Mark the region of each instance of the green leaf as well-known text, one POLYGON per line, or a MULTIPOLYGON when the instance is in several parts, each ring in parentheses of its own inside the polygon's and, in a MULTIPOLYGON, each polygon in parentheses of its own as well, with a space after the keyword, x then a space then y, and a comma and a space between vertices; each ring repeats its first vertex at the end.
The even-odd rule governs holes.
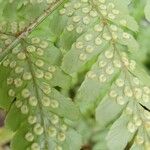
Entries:
POLYGON ((60 87, 64 89, 69 89, 70 88, 71 78, 70 76, 69 76, 62 70, 58 67, 57 66, 55 67, 56 69, 53 75, 53 79, 51 81, 51 85, 60 87))
POLYGON ((5 144, 11 140, 13 135, 12 131, 9 130, 3 127, 1 127, 0 130, 0 146, 4 144, 5 144))
MULTIPOLYGON (((101 128, 113 122, 118 125, 117 126, 114 133, 110 128, 110 135, 111 133, 121 139, 120 144, 115 142, 114 147, 111 147, 113 143, 109 138, 111 144, 109 145, 110 149, 115 149, 119 150, 124 149, 133 137, 127 132, 127 128, 121 124, 121 121, 126 122, 132 122, 132 117, 125 115, 123 120, 117 119, 125 110, 133 116, 134 123, 132 124, 138 131, 147 124, 149 113, 145 110, 144 106, 149 109, 149 81, 146 83, 141 79, 149 75, 140 74, 139 65, 137 61, 129 56, 137 53, 139 46, 134 38, 125 28, 129 29, 136 32, 138 31, 138 26, 133 17, 130 17, 128 7, 129 1, 120 0, 122 1, 113 0, 111 1, 94 1, 84 2, 80 5, 75 5, 74 1, 65 6, 61 14, 63 16, 68 16, 68 25, 62 34, 67 35, 66 30, 69 31, 68 37, 72 35, 73 40, 69 43, 69 46, 65 47, 67 51, 63 59, 62 66, 63 70, 68 74, 79 73, 81 68, 86 68, 86 63, 91 60, 95 56, 99 57, 89 70, 79 88, 75 100, 78 104, 82 113, 85 115, 92 115, 95 111, 96 106, 96 119, 100 124, 101 128), (117 130, 119 133, 118 124, 122 125, 123 132, 117 136, 117 130), (101 44, 97 45, 95 40, 98 36, 101 41, 101 44), (90 53, 85 49, 88 45, 92 46, 90 53), (82 27, 82 32, 78 35, 77 28, 82 27), (76 7, 77 11, 71 9, 76 7), (122 139, 125 135, 126 139, 122 139), (94 26, 97 25, 97 28, 94 26), (83 15, 87 14, 87 16, 83 15)), ((148 127, 146 127, 145 134, 148 134, 148 127)), ((63 45, 61 42, 59 46, 63 45)), ((65 36, 62 37, 65 40, 65 36)), ((144 140, 146 140, 145 136, 144 140)))
POLYGON ((48 136, 46 140, 42 134, 41 138, 37 138, 33 140, 37 142, 35 142, 32 144, 26 141, 25 137, 27 132, 30 133, 32 133, 32 130, 30 126, 27 125, 29 124, 24 124, 24 125, 20 127, 12 141, 11 146, 12 150, 26 149, 30 149, 31 146, 33 150, 35 147, 37 150, 38 146, 37 143, 41 143, 43 145, 47 140, 47 148, 45 149, 49 149, 51 148, 52 150, 56 148, 59 149, 61 148, 71 150, 75 150, 80 149, 81 143, 81 136, 76 132, 72 129, 68 128, 66 130, 66 126, 61 126, 61 128, 57 133, 57 129, 52 126, 49 126, 49 128, 46 128, 45 131, 49 137, 48 136), (60 140, 59 142, 61 143, 61 147, 57 145, 56 141, 59 139, 60 140), (65 141, 64 140, 63 142, 64 138, 66 138, 65 141))
POLYGON ((70 74, 74 73, 79 71, 81 67, 85 65, 90 59, 96 55, 100 54, 103 50, 107 49, 108 44, 111 40, 110 32, 112 32, 112 39, 115 40, 123 45, 127 45, 129 49, 127 50, 136 50, 138 49, 138 45, 134 38, 129 34, 125 32, 120 29, 121 26, 120 23, 117 23, 118 26, 115 25, 117 20, 118 21, 122 21, 121 22, 124 26, 131 28, 134 32, 138 30, 137 24, 132 20, 133 18, 129 16, 127 7, 128 3, 123 0, 123 1, 120 2, 116 1, 111 2, 113 3, 107 2, 104 4, 100 4, 101 2, 97 2, 82 3, 82 7, 74 4, 74 0, 73 2, 68 4, 68 6, 61 10, 60 13, 61 15, 69 18, 67 22, 67 26, 64 30, 60 39, 60 41, 65 41, 59 43, 59 46, 62 47, 67 50, 70 49, 66 54, 64 58, 63 59, 62 67, 64 71, 70 74), (100 21, 104 18, 107 23, 110 19, 113 23, 107 25, 111 28, 108 29, 104 23, 100 21), (107 8, 107 6, 110 11, 113 11, 113 13, 109 13, 107 17, 106 7, 107 8), (88 16, 84 15, 90 12, 92 13, 88 16), (129 21, 128 21, 124 19, 122 20, 122 18, 128 18, 129 21), (77 11, 74 10, 73 7, 77 7, 77 11), (66 43, 70 45, 64 47, 66 43), (100 6, 99 8, 97 7, 98 3, 100 6), (80 32, 78 32, 78 29, 80 29, 80 32), (124 16, 125 14, 128 16, 124 16), (84 8, 83 10, 81 9, 84 8), (128 25, 129 22, 129 27, 128 25))
POLYGON ((146 4, 144 12, 145 12, 145 16, 148 21, 150 21, 150 1, 148 0, 147 0, 147 4, 146 4))
POLYGON ((124 107, 125 106, 119 106, 115 101, 111 100, 109 96, 106 96, 103 100, 98 106, 96 109, 96 119, 99 124, 99 126, 104 128, 106 126, 113 121, 118 118, 118 117, 121 113, 124 107))
MULTIPOLYGON (((14 150, 27 149, 29 146, 32 149, 56 149, 70 147, 72 147, 68 145, 75 143, 73 139, 76 138, 80 141, 80 135, 75 132, 77 131, 72 131, 71 126, 67 124, 64 120, 67 119, 74 121, 79 119, 80 114, 78 109, 69 98, 65 98, 62 94, 55 89, 55 86, 58 86, 62 88, 69 88, 70 77, 61 71, 61 69, 56 65, 60 63, 61 53, 59 49, 54 46, 50 41, 44 39, 41 35, 34 37, 32 35, 26 39, 22 40, 7 56, 1 63, 0 68, 0 75, 2 76, 1 80, 3 81, 4 87, 1 87, 0 102, 1 106, 8 110, 8 114, 6 120, 6 126, 17 133, 12 141, 12 149, 14 150), (19 138, 21 144, 17 142, 19 138), (14 123, 14 118, 16 120, 14 123), (67 113, 71 111, 71 113, 67 113), (74 135, 73 137, 70 135, 74 135), (55 79, 52 81, 50 80, 55 79)), ((76 148, 80 147, 80 142, 77 143, 75 147, 76 148)))
POLYGON ((49 26, 48 24, 49 30, 52 34, 54 37, 54 41, 56 45, 57 43, 58 42, 61 35, 66 24, 67 20, 68 19, 64 17, 63 19, 59 14, 59 10, 55 11, 51 16, 50 14, 48 21, 49 19, 49 26))
POLYGON ((130 133, 128 130, 127 125, 128 127, 129 118, 125 115, 122 116, 114 123, 110 129, 110 130, 107 137, 107 141, 109 150, 124 150, 124 149, 128 143, 132 138, 133 137, 133 133, 130 133))
POLYGON ((148 143, 149 140, 147 136, 146 141, 144 141, 144 136, 145 136, 142 129, 141 128, 138 132, 138 134, 139 135, 135 136, 135 140, 131 148, 131 150, 144 150, 149 148, 149 143, 148 145, 149 141, 148 143))
POLYGON ((138 30, 138 25, 134 18, 129 15, 128 6, 129 2, 124 0, 119 0, 121 1, 116 0, 112 0, 110 1, 106 1, 103 5, 100 1, 99 4, 96 0, 95 5, 95 6, 98 12, 99 12, 106 18, 119 26, 125 27, 135 32, 139 31, 138 30), (105 5, 107 8, 109 13, 107 15, 107 12, 105 8, 104 10, 105 5), (102 6, 98 9, 97 6, 100 5, 102 6))
MULTIPOLYGON (((105 41, 103 41, 100 39, 101 33, 100 34, 98 33, 93 29, 88 31, 81 36, 77 40, 72 46, 71 50, 65 55, 63 59, 63 63, 62 66, 65 71, 70 74, 77 71, 90 60, 96 55, 101 53, 107 45, 105 41), (96 45, 95 43, 96 41, 96 45)), ((99 29, 101 28, 100 26, 99 29)))
MULTIPOLYGON (((148 73, 144 71, 136 58, 136 53, 138 53, 139 45, 135 39, 138 26, 133 16, 130 16, 128 8, 131 0, 66 0, 63 7, 53 9, 54 4, 64 2, 60 0, 21 0, 23 1, 16 0, 0 1, 0 81, 0 107, 7 111, 5 126, 15 132, 15 134, 11 142, 11 150, 64 150, 80 150, 84 144, 90 142, 94 145, 91 149, 98 150, 122 150, 126 149, 137 150, 144 150, 149 148, 149 140, 150 134, 149 130, 150 106, 150 79, 148 73), (64 95, 70 95, 71 99, 64 95), (80 110, 83 116, 80 118, 80 110), (51 15, 49 13, 52 8, 51 15)), ((148 16, 147 5, 145 9, 146 17, 148 16)))
POLYGON ((80 106, 81 111, 84 113, 90 113, 93 109, 93 108, 97 107, 97 105, 99 102, 105 95, 109 89, 109 88, 111 85, 111 84, 118 74, 119 72, 118 68, 115 68, 113 69, 111 64, 109 64, 109 61, 111 61, 113 53, 113 49, 112 51, 110 47, 105 53, 100 55, 96 63, 95 64, 87 74, 85 79, 78 91, 76 98, 76 99, 80 106), (105 65, 107 69, 103 68, 105 65), (107 75, 104 73, 107 72, 107 75), (106 58, 109 57, 109 59, 106 58))
POLYGON ((45 10, 50 6, 48 5, 52 5, 53 3, 53 1, 50 2, 46 1, 38 1, 34 0, 30 1, 11 0, 12 1, 3 1, 2 4, 4 5, 3 12, 3 17, 9 20, 21 19, 22 18, 27 21, 28 19, 31 20, 35 19, 36 18, 45 10))
POLYGON ((108 129, 106 128, 105 130, 99 131, 95 134, 97 135, 94 135, 94 137, 92 139, 95 144, 94 143, 93 150, 101 150, 108 149, 106 139, 106 137, 108 133, 108 129))

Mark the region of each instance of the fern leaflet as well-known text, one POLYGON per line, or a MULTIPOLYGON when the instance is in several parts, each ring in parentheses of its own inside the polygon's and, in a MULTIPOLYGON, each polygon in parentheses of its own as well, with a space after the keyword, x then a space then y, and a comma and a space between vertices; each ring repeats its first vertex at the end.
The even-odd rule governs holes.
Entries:
POLYGON ((112 122, 114 122, 108 134, 107 139, 108 149, 113 150, 122 150, 127 146, 128 142, 132 141, 132 145, 131 149, 149 149, 149 111, 140 106, 142 105, 149 109, 150 107, 149 96, 150 98, 149 76, 140 69, 140 65, 132 58, 134 54, 138 49, 138 45, 134 38, 131 34, 128 33, 127 28, 133 31, 137 31, 138 27, 133 18, 128 14, 128 2, 124 0, 119 1, 115 0, 83 0, 79 1, 72 1, 66 4, 64 9, 59 12, 68 16, 67 28, 63 32, 60 40, 66 38, 62 35, 67 35, 67 32, 71 32, 75 38, 68 48, 68 51, 64 57, 62 66, 65 71, 70 74, 80 71, 94 56, 98 56, 98 59, 86 76, 84 81, 79 89, 75 100, 79 103, 81 111, 86 115, 91 114, 94 108, 96 108, 96 119, 102 128, 112 122))

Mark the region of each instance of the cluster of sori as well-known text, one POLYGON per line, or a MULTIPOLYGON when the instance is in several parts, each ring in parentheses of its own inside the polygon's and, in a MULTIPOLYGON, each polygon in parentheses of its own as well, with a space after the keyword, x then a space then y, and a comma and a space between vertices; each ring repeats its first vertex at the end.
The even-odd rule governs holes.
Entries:
POLYGON ((15 21, 11 22, 5 21, 1 21, 0 28, 0 32, 5 32, 9 31, 13 34, 23 30, 26 26, 25 22, 24 21, 18 22, 15 21))
POLYGON ((126 19, 122 19, 121 15, 120 17, 120 11, 116 8, 115 9, 115 4, 111 2, 107 3, 109 2, 106 3, 106 1, 93 1, 83 0, 79 1, 80 0, 76 1, 69 2, 65 4, 63 9, 60 10, 60 15, 66 15, 71 18, 70 22, 68 22, 67 30, 69 31, 73 31, 74 30, 78 33, 82 33, 84 29, 85 26, 90 24, 98 18, 100 17, 98 12, 100 12, 103 17, 110 19, 114 21, 117 21, 119 25, 126 26, 128 26, 126 19), (94 5, 94 2, 96 6, 98 6, 97 10, 92 8, 94 7, 94 5), (119 19, 120 18, 120 21, 119 19))
MULTIPOLYGON (((17 110, 23 119, 24 129, 18 129, 23 138, 25 146, 23 148, 30 150, 50 149, 57 150, 61 150, 66 149, 69 127, 64 120, 65 116, 63 111, 67 108, 63 102, 66 103, 61 96, 57 96, 56 90, 53 85, 52 81, 55 80, 57 69, 63 70, 67 74, 77 73, 78 71, 94 58, 94 64, 89 69, 81 86, 77 92, 75 99, 79 105, 82 113, 87 113, 91 103, 96 109, 96 120, 97 120, 109 123, 114 121, 109 133, 111 136, 111 130, 116 122, 120 119, 119 115, 127 120, 124 124, 127 134, 135 135, 135 143, 142 146, 148 150, 149 148, 150 113, 143 106, 149 107, 150 99, 150 88, 148 84, 144 83, 141 76, 136 74, 138 63, 132 57, 133 50, 138 47, 136 42, 132 35, 128 33, 128 28, 133 31, 137 31, 137 27, 132 17, 129 16, 126 6, 127 1, 122 4, 118 1, 106 0, 71 0, 63 5, 65 6, 59 10, 59 14, 60 19, 67 21, 58 42, 59 48, 66 51, 62 63, 61 69, 52 62, 50 58, 54 57, 54 53, 50 54, 51 50, 56 48, 51 42, 38 36, 21 39, 18 43, 10 48, 9 47, 17 38, 18 34, 22 33, 27 26, 24 21, 18 22, 8 22, 4 21, 0 22, 0 54, 3 54, 5 48, 9 48, 11 52, 0 62, 0 66, 5 79, 2 84, 7 92, 5 96, 8 101, 14 106, 11 108, 17 110), (100 114, 98 114, 99 109, 103 107, 105 102, 112 113, 108 118, 99 120, 100 114), (68 51, 60 44, 66 38, 68 43, 73 39, 74 38, 69 50, 68 51), (68 41, 68 36, 72 38, 68 41), (89 89, 94 90, 89 93, 89 89), (83 110, 81 107, 85 104, 83 110)), ((18 3, 16 8, 21 8, 23 4, 27 9, 30 4, 35 7, 34 3, 43 6, 57 2, 57 0, 24 0, 18 3)), ((9 0, 9 3, 16 6, 15 0, 9 0)), ((69 109, 73 106, 66 104, 69 109)), ((62 78, 57 80, 63 80, 62 78)))
MULTIPOLYGON (((131 118, 127 121, 129 121, 126 126, 130 133, 134 133, 139 130, 137 137, 137 144, 141 144, 145 143, 145 147, 149 146, 147 133, 149 132, 150 123, 149 121, 150 117, 150 113, 139 105, 141 103, 145 106, 149 106, 150 92, 150 87, 145 84, 141 80, 139 76, 138 78, 134 72, 137 68, 137 64, 135 60, 131 59, 128 53, 132 48, 130 50, 131 45, 136 42, 130 33, 124 32, 121 28, 122 26, 127 28, 132 29, 131 25, 133 22, 128 23, 124 16, 120 10, 121 6, 116 5, 116 4, 106 0, 79 0, 77 1, 73 1, 65 4, 63 10, 62 8, 59 12, 61 16, 66 16, 68 19, 67 25, 65 30, 68 32, 72 32, 78 34, 78 38, 72 46, 70 52, 67 53, 64 59, 64 63, 63 65, 64 69, 67 73, 71 73, 77 70, 94 56, 100 54, 96 63, 88 73, 83 84, 79 90, 82 94, 78 98, 86 101, 87 95, 85 100, 83 94, 84 91, 86 96, 86 86, 88 87, 88 80, 93 80, 93 83, 89 81, 89 83, 93 85, 99 83, 101 89, 106 86, 109 82, 111 87, 109 94, 104 95, 104 99, 110 99, 124 109, 123 113, 128 114, 131 118), (71 56, 76 59, 73 59, 73 63, 76 62, 75 67, 80 67, 73 70, 70 70, 75 66, 69 68, 65 68, 66 62, 69 61, 71 56), (140 134, 140 129, 141 131, 143 127, 146 134, 140 134), (125 44, 128 47, 124 47, 125 44), (129 47, 129 51, 127 50, 129 47)), ((98 92, 97 96, 98 95, 102 92, 98 92)))
POLYGON ((11 22, 2 20, 0 24, 0 38, 1 42, 0 43, 0 51, 1 55, 3 53, 5 48, 11 44, 16 38, 16 35, 24 30, 26 26, 26 23, 23 21, 19 22, 19 23, 15 21, 11 22))
MULTIPOLYGON (((116 8, 115 4, 106 2, 107 1, 98 1, 100 2, 92 1, 84 1, 80 0, 76 2, 75 1, 66 3, 63 8, 59 11, 60 15, 68 18, 66 29, 65 28, 64 32, 68 32, 68 34, 74 33, 78 37, 75 43, 73 43, 70 54, 71 52, 73 55, 73 50, 78 56, 78 61, 79 65, 84 64, 94 56, 99 53, 103 50, 107 48, 108 44, 119 43, 123 45, 125 45, 129 47, 129 49, 133 49, 133 45, 137 48, 137 44, 131 34, 124 32, 121 28, 121 26, 131 28, 131 25, 126 23, 128 22, 120 15, 120 11, 116 8), (112 15, 116 16, 113 21, 113 23, 111 22, 110 24, 110 17, 107 16, 112 16, 112 15), (101 12, 106 11, 106 16, 101 12), (97 4, 102 3, 99 5, 97 4)), ((68 51, 68 56, 71 56, 70 55, 68 51)), ((67 58, 66 54, 65 59, 67 58)), ((73 57, 77 57, 77 56, 73 56, 73 57)))
POLYGON ((59 116, 54 113, 49 112, 49 108, 54 109, 58 109, 60 105, 57 99, 53 98, 51 95, 52 89, 49 82, 53 77, 56 70, 56 67, 43 60, 43 58, 47 53, 47 49, 49 46, 48 42, 37 37, 33 37, 28 43, 25 43, 26 47, 20 44, 13 48, 10 54, 5 58, 1 64, 1 66, 8 70, 8 76, 7 80, 5 84, 7 85, 8 95, 11 100, 16 97, 15 105, 16 109, 19 109, 21 114, 27 116, 27 121, 30 126, 29 131, 24 135, 24 139, 31 143, 30 149, 35 150, 39 150, 41 146, 40 139, 44 137, 44 136, 48 136, 53 141, 55 141, 53 148, 57 150, 62 150, 61 145, 57 144, 56 143, 60 143, 64 141, 66 137, 65 133, 67 129, 67 125, 63 123, 59 116))

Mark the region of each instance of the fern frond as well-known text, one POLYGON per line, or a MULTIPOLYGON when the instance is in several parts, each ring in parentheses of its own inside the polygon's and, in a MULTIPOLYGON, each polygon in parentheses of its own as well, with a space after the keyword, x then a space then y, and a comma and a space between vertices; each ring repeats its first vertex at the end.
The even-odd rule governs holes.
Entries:
MULTIPOLYGON (((20 21, 21 20, 19 16, 11 17, 14 18, 12 23, 11 21, 11 31, 14 35, 15 39, 6 44, 6 47, 3 47, 3 52, 0 56, 0 62, 5 57, 10 50, 20 42, 20 40, 28 36, 38 25, 46 19, 49 15, 50 14, 64 1, 60 0, 53 0, 47 3, 50 3, 49 7, 48 5, 42 12, 44 13, 40 14, 37 18, 34 18, 34 22, 32 19, 26 23, 26 21, 20 21), (19 19, 19 23, 18 22, 19 19), (17 20, 17 24, 16 22, 17 20)), ((0 25, 0 29, 3 34, 3 32, 6 33, 3 30, 3 28, 7 30, 8 28, 5 21, 0 25)), ((16 5, 19 4, 15 2, 14 4, 15 10, 16 10, 16 5)), ((22 20, 24 20, 29 19, 27 18, 26 18, 22 20)), ((25 11, 26 14, 29 11, 25 11)), ((12 5, 10 5, 10 7, 14 6, 12 5)), ((15 14, 19 14, 16 12, 15 12, 15 14)), ((10 1, 11 3, 14 1, 10 1)), ((2 13, 3 15, 3 11, 4 11, 3 9, 2 13)), ((32 8, 33 7, 29 8, 32 9, 32 8)), ((40 0, 39 2, 41 2, 40 0)), ((10 8, 6 8, 8 9, 10 8)), ((10 9, 11 11, 11 7, 10 9)))
MULTIPOLYGON (((138 32, 138 25, 132 16, 130 16, 128 9, 131 0, 52 0, 11 0, 7 1, 0 1, 0 21, 0 60, 0 107, 7 111, 5 126, 12 130, 15 134, 11 143, 11 150, 77 150, 81 149, 81 145, 90 139, 94 141, 90 136, 96 128, 98 122, 98 129, 107 128, 105 133, 97 138, 103 137, 106 140, 100 142, 96 139, 97 144, 93 149, 100 149, 99 146, 104 149, 115 150, 122 150, 126 149, 137 150, 149 150, 150 144, 150 77, 142 68, 136 59, 135 53, 138 53, 139 45, 132 34, 138 32), (69 88, 76 82, 78 73, 82 73, 80 82, 82 82, 75 96, 69 88), (65 95, 73 94, 74 99, 72 100, 65 95), (61 3, 65 3, 63 8, 57 8, 61 3), (83 115, 80 119, 80 110, 83 115), (83 133, 84 140, 80 139, 83 133), (74 105, 74 100, 79 105, 74 105), (95 118, 97 123, 93 122, 95 118), (89 131, 84 134, 87 129, 89 131), (32 31, 36 28, 35 32, 32 31)), ((146 17, 149 17, 148 4, 145 9, 146 17)))
POLYGON ((138 50, 138 44, 132 35, 128 32, 127 28, 133 31, 139 30, 137 24, 128 12, 128 1, 122 0, 82 0, 80 1, 72 1, 66 4, 59 14, 68 16, 67 26, 64 30, 60 39, 60 44, 63 48, 65 42, 68 38, 66 35, 70 33, 73 35, 70 45, 65 47, 68 51, 64 57, 62 66, 65 72, 70 74, 79 72, 81 67, 84 67, 87 62, 91 60, 94 56, 98 56, 98 59, 87 74, 84 81, 79 89, 75 100, 79 103, 82 113, 87 114, 91 112, 96 108, 96 119, 102 128, 112 122, 114 122, 108 134, 107 141, 109 150, 123 150, 130 141, 131 143, 131 149, 149 149, 149 140, 150 136, 149 133, 150 97, 150 78, 146 72, 141 72, 140 66, 136 60, 132 59, 132 55, 138 50))
MULTIPOLYGON (((0 89, 0 107, 8 111, 5 123, 7 127, 16 132, 11 144, 12 150, 24 150, 28 149, 35 150, 41 149, 46 150, 59 150, 66 149, 75 150, 80 148, 81 142, 81 138, 79 134, 71 126, 70 121, 74 121, 79 119, 79 111, 78 109, 69 98, 64 97, 61 93, 54 88, 59 87, 63 89, 67 89, 70 84, 70 77, 67 75, 57 66, 60 62, 62 55, 61 51, 57 48, 54 45, 48 38, 44 38, 43 39, 44 35, 38 34, 34 35, 34 33, 26 39, 22 39, 19 44, 14 47, 1 62, 0 69, 0 80, 1 84, 0 89)), ((8 42, 15 37, 4 34, 0 34, 1 43, 1 47, 8 41, 8 42)), ((2 47, 1 49, 1 53, 3 52, 2 47)))
MULTIPOLYGON (((26 39, 24 38, 31 33, 33 29, 39 25, 62 1, 47 1, 47 3, 52 3, 45 12, 34 21, 27 27, 21 22, 17 23, 17 22, 5 21, 1 22, 0 35, 1 44, 0 45, 1 60, 0 73, 1 86, 0 95, 0 106, 8 111, 5 123, 7 127, 16 132, 15 136, 12 141, 11 147, 15 150, 26 149, 42 149, 46 150, 53 149, 59 150, 69 148, 79 149, 81 144, 80 139, 81 141, 80 135, 74 131, 68 123, 65 122, 68 120, 76 120, 79 116, 79 112, 76 106, 72 103, 70 99, 66 98, 54 88, 59 87, 65 89, 69 87, 70 82, 70 78, 55 65, 59 64, 62 56, 61 52, 47 38, 43 39, 44 35, 36 35, 36 37, 32 36, 26 39), (72 113, 68 113, 71 109, 72 113), (19 138, 20 143, 17 142, 19 138)), ((22 6, 22 4, 26 5, 28 3, 24 3, 17 1, 11 1, 10 4, 8 2, 3 11, 3 15, 9 17, 9 11, 5 13, 5 9, 11 9, 12 13, 17 14, 19 19, 18 7, 25 7, 20 10, 31 13, 28 9, 36 9, 40 12, 37 6, 34 5, 22 6)), ((43 9, 46 1, 38 6, 43 9)), ((35 4, 38 1, 34 1, 35 4)), ((39 1, 40 4, 43 1, 39 1)))
MULTIPOLYGON (((70 51, 68 52, 64 58, 63 65, 62 65, 65 71, 69 73, 73 73, 81 68, 81 66, 85 65, 88 60, 92 57, 100 53, 105 47, 102 46, 107 46, 107 44, 111 39, 112 38, 108 35, 110 34, 105 25, 104 26, 105 22, 104 16, 108 21, 112 21, 115 23, 111 24, 110 23, 112 30, 114 39, 115 37, 119 38, 119 42, 132 48, 129 49, 137 49, 137 44, 133 37, 130 34, 130 39, 126 38, 122 38, 122 30, 120 29, 121 25, 126 27, 133 30, 133 31, 137 31, 138 27, 136 23, 133 18, 130 20, 126 21, 122 15, 123 13, 127 18, 131 18, 130 17, 127 10, 126 5, 121 6, 123 7, 119 7, 121 2, 115 2, 115 4, 117 4, 114 9, 114 3, 109 3, 108 1, 108 8, 110 13, 107 14, 106 9, 106 5, 101 4, 101 6, 99 2, 99 4, 102 8, 99 9, 101 10, 97 10, 96 6, 89 1, 88 3, 86 2, 74 4, 73 1, 70 5, 70 3, 66 4, 67 9, 64 9, 60 10, 61 15, 62 14, 66 12, 67 16, 70 16, 67 23, 68 24, 66 28, 63 32, 61 37, 60 38, 60 46, 68 49, 69 48, 71 47, 70 51), (73 35, 72 38, 76 38, 72 44, 68 48, 62 43, 66 43, 68 44, 69 43, 65 41, 68 40, 67 34, 70 38, 70 41, 72 41, 70 34, 73 35), (114 28, 114 24, 116 24, 120 25, 120 26, 116 29, 120 31, 115 31, 116 25, 114 28), (70 59, 68 58, 73 59, 70 64, 67 63, 67 59, 68 61, 70 59), (116 13, 115 14, 111 13, 111 9, 112 10, 116 13), (103 17, 98 14, 102 13, 103 17), (79 52, 83 49, 82 53, 79 52), (76 9, 77 6, 77 11, 76 9)), ((122 2, 123 3, 127 3, 123 0, 122 2)))

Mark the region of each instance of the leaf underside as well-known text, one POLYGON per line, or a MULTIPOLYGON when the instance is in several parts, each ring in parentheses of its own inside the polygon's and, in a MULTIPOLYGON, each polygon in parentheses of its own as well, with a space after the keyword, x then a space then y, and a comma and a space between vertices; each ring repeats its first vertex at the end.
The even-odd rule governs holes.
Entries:
MULTIPOLYGON (((148 74, 142 70, 140 65, 134 57, 134 54, 138 52, 138 43, 130 33, 138 31, 138 26, 134 18, 130 16, 128 9, 129 1, 123 0, 71 0, 64 3, 63 7, 56 10, 39 26, 27 38, 21 39, 19 43, 12 48, 9 53, 0 64, 0 107, 8 111, 5 123, 7 127, 16 132, 11 144, 12 150, 80 150, 81 146, 81 136, 72 125, 80 119, 80 111, 86 117, 94 113, 98 126, 102 129, 112 124, 105 134, 106 139, 103 143, 99 143, 101 146, 110 150, 123 150, 131 143, 130 150, 148 150, 150 146, 150 134, 149 130, 150 122, 150 100, 150 79, 148 74), (86 66, 94 57, 96 60, 91 66, 85 76, 75 96, 74 100, 78 104, 74 104, 67 94, 71 83, 71 78, 82 71, 87 69, 86 66)), ((9 3, 3 2, 1 6, 3 11, 0 11, 3 17, 0 17, 2 21, 0 24, 0 54, 16 39, 17 33, 24 30, 30 24, 30 20, 37 18, 50 3, 52 1, 44 0, 38 3, 35 1, 27 2, 13 1, 9 3), (14 23, 8 18, 16 18, 14 23), (19 21, 25 20, 24 23, 19 21)))
MULTIPOLYGON (((0 65, 0 79, 1 83, 0 90, 0 106, 8 111, 5 122, 5 126, 16 132, 11 143, 11 149, 15 150, 26 149, 36 150, 40 149, 45 150, 55 149, 58 150, 65 149, 72 150, 72 145, 75 149, 80 149, 81 141, 81 137, 68 122, 78 120, 79 116, 79 110, 72 101, 61 93, 62 90, 65 91, 69 88, 71 80, 69 75, 64 73, 59 66, 62 57, 62 53, 59 48, 56 47, 49 36, 50 32, 49 31, 45 37, 45 32, 47 32, 48 27, 44 29, 43 26, 49 22, 46 21, 37 28, 37 32, 33 32, 28 38, 21 39, 19 43, 13 46, 9 53, 2 61, 0 65), (61 91, 56 90, 56 86, 61 91)), ((5 50, 5 46, 7 48, 10 43, 16 39, 17 34, 26 28, 23 23, 16 20, 13 22, 2 19, 0 34, 0 49, 2 54, 5 50)), ((5 6, 3 11, 4 19, 7 15, 12 18, 9 13, 4 10, 7 9, 11 9, 13 16, 13 13, 17 15, 18 20, 20 20, 18 10, 22 8, 24 12, 37 9, 38 13, 34 12, 35 14, 33 18, 29 18, 29 13, 23 17, 30 19, 36 18, 42 11, 39 11, 38 7, 44 10, 44 6, 49 5, 45 2, 38 4, 35 0, 33 4, 16 1, 12 1, 5 6), (13 12, 11 8, 15 10, 13 12)))
POLYGON ((90 1, 83 1, 80 6, 80 1, 73 1, 66 6, 60 12, 60 14, 68 18, 67 26, 60 37, 60 45, 65 43, 67 39, 66 35, 74 35, 70 45, 65 45, 64 47, 67 51, 63 59, 62 67, 66 73, 70 74, 79 73, 82 68, 86 67, 86 63, 90 61, 94 56, 98 56, 97 60, 86 75, 84 80, 79 88, 75 99, 80 107, 81 112, 86 116, 91 114, 94 108, 96 110, 95 115, 100 127, 103 128, 113 122, 112 126, 109 130, 107 137, 107 145, 109 150, 123 150, 133 138, 131 145, 131 149, 148 149, 149 145, 149 116, 150 100, 149 102, 150 94, 150 79, 148 74, 142 70, 136 59, 134 61, 133 56, 138 50, 138 44, 132 35, 128 33, 127 28, 135 33, 138 29, 138 26, 132 17, 128 13, 128 2, 123 0, 119 1, 104 1, 92 0, 90 1), (147 110, 143 108, 140 104, 147 107, 147 110))

